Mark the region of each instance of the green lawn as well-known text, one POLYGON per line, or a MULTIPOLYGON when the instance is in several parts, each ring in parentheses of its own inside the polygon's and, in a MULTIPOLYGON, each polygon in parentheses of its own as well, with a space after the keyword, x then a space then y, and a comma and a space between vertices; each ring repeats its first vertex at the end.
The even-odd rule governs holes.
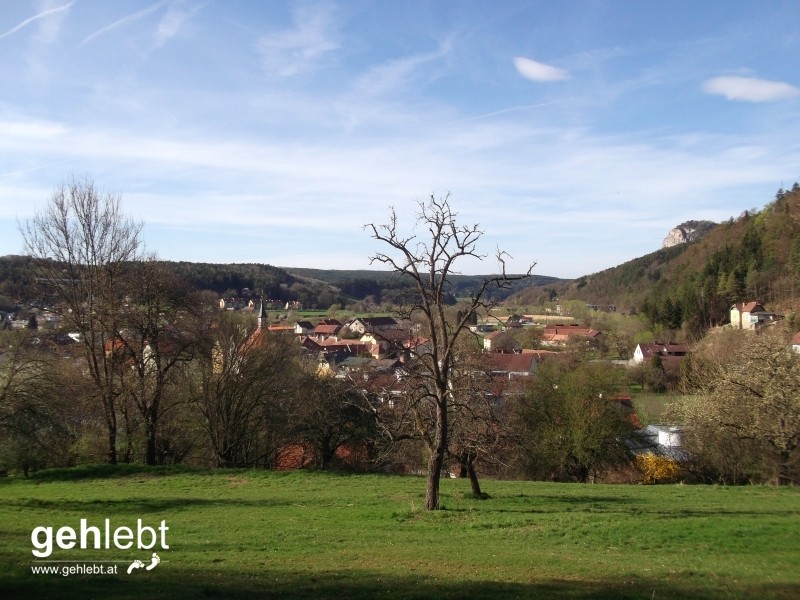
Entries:
POLYGON ((484 481, 484 488, 493 498, 482 502, 469 497, 467 481, 444 480, 442 512, 422 512, 424 482, 421 478, 300 472, 220 471, 97 467, 44 473, 30 480, 8 479, 0 482, 0 597, 151 598, 225 598, 251 596, 285 598, 703 598, 800 598, 800 490, 764 487, 658 486, 619 486, 484 481), (36 526, 78 527, 82 517, 99 526, 108 517, 112 527, 168 522, 167 549, 159 553, 163 562, 151 571, 124 572, 133 559, 150 557, 147 550, 54 550, 49 560, 119 561, 119 575, 34 575, 31 533, 36 526))
POLYGON ((670 417, 668 408, 670 404, 681 402, 690 397, 677 394, 654 393, 642 392, 636 392, 633 396, 633 403, 637 414, 643 424, 667 424, 672 423, 674 417, 670 417))

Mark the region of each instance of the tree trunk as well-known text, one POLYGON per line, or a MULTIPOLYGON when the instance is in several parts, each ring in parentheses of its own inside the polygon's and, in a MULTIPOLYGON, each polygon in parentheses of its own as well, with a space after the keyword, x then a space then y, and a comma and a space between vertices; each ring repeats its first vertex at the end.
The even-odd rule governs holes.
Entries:
POLYGON ((433 450, 428 462, 427 487, 425 505, 425 509, 430 511, 439 509, 439 492, 441 472, 444 461, 444 451, 433 450))
POLYGON ((116 431, 109 429, 108 436, 109 449, 108 454, 108 460, 109 464, 115 465, 117 464, 116 441, 116 431))
POLYGON ((472 494, 476 497, 481 497, 483 496, 476 471, 474 466, 474 462, 477 457, 475 452, 467 450, 468 451, 462 451, 459 455, 460 473, 460 477, 465 478, 469 478, 472 494))
POLYGON ((467 472, 470 482, 472 494, 476 497, 480 498, 483 497, 476 471, 474 465, 474 455, 468 459, 467 468, 467 472))
POLYGON ((125 447, 122 458, 122 462, 126 464, 132 463, 134 458, 133 453, 133 429, 129 413, 125 404, 123 402, 122 413, 124 421, 125 441, 125 447))
POLYGON ((146 437, 146 465, 153 466, 157 464, 157 442, 156 421, 152 414, 147 414, 145 419, 146 437))
MULTIPOLYGON (((116 420, 112 414, 111 418, 107 417, 108 451, 108 460, 109 464, 116 465, 117 463, 117 456, 116 443, 117 433, 116 420)), ((113 404, 111 409, 113 412, 113 404)))
POLYGON ((425 509, 430 511, 439 509, 439 493, 441 473, 447 448, 447 438, 448 434, 447 423, 447 397, 445 396, 444 400, 437 401, 436 431, 433 446, 430 450, 431 454, 428 462, 427 485, 425 505, 425 509))
POLYGON ((778 468, 778 486, 788 486, 792 484, 791 469, 790 463, 791 455, 789 451, 784 450, 780 452, 780 462, 778 468))

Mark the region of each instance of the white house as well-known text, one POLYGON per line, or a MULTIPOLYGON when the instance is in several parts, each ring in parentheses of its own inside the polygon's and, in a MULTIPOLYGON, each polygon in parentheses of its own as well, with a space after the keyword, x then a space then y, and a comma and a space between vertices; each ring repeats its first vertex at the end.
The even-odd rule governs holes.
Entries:
POLYGON ((666 357, 685 357, 689 350, 688 344, 678 344, 670 343, 664 344, 656 342, 651 344, 641 343, 636 346, 631 361, 634 364, 640 364, 658 355, 662 360, 666 357))
POLYGON ((638 431, 640 437, 644 444, 638 442, 629 444, 632 451, 636 454, 640 454, 653 453, 680 461, 688 458, 682 447, 682 427, 674 425, 649 425, 645 428, 638 431))
POLYGON ((386 316, 382 317, 363 317, 357 318, 349 323, 349 329, 352 331, 362 335, 369 332, 378 332, 402 328, 401 324, 391 317, 386 316))
POLYGON ((777 316, 773 313, 769 312, 759 302, 751 302, 747 303, 741 302, 732 306, 730 310, 730 318, 731 326, 736 329, 754 330, 767 323, 776 320, 777 316))
POLYGON ((486 335, 483 339, 484 349, 487 352, 502 352, 509 353, 518 352, 521 347, 513 338, 504 332, 500 331, 496 331, 486 335))

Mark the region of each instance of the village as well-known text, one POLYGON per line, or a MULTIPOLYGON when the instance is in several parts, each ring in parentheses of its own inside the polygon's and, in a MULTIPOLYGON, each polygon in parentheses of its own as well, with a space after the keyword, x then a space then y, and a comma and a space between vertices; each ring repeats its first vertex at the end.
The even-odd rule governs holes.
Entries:
MULTIPOLYGON (((573 366, 584 359, 622 373, 622 378, 603 399, 629 426, 632 437, 624 441, 638 469, 628 470, 621 480, 618 468, 611 480, 648 481, 676 479, 688 454, 683 448, 683 424, 665 411, 638 414, 635 398, 644 394, 662 407, 681 400, 682 365, 691 354, 691 344, 668 341, 638 342, 633 347, 611 349, 605 338, 616 334, 576 322, 569 314, 569 306, 555 303, 532 314, 521 314, 503 305, 470 317, 465 333, 467 355, 459 368, 481 387, 481 393, 491 400, 498 416, 511 399, 529 395, 542 366, 552 362, 573 366)), ((336 318, 309 311, 309 317, 291 318, 303 314, 302 304, 265 299, 245 287, 239 297, 220 298, 217 309, 221 316, 233 317, 249 331, 234 352, 244 354, 280 343, 292 350, 314 378, 338 380, 384 408, 397 409, 408 395, 414 361, 431 350, 430 339, 419 322, 383 314, 336 318)), ((0 313, 0 331, 22 330, 36 346, 54 356, 78 357, 82 334, 63 329, 58 310, 31 307, 0 313)), ((162 336, 166 333, 173 340, 158 347, 140 334, 123 330, 105 343, 104 356, 113 362, 125 354, 131 369, 137 353, 142 363, 186 352, 191 343, 179 341, 190 336, 179 330, 181 318, 158 326, 162 336)), ((719 330, 747 332, 754 336, 782 325, 784 319, 757 302, 739 302, 730 307, 730 321, 719 330)), ((279 469, 309 468, 322 464, 315 444, 287 438, 273 449, 272 467, 279 469)), ((323 450, 329 453, 323 464, 338 464, 341 468, 370 469, 370 459, 353 445, 363 443, 344 437, 336 446, 323 450)), ((212 354, 213 371, 218 376, 225 367, 223 358, 227 351, 216 340, 212 354)), ((589 315, 616 313, 616 306, 585 305, 589 315)), ((391 469, 412 472, 421 467, 394 462, 391 469)), ((800 331, 791 336, 792 349, 800 354, 800 331)), ((8 359, 8 340, 0 349, 0 361, 8 359)), ((454 463, 453 473, 465 472, 468 466, 454 463)), ((595 476, 601 476, 605 469, 598 463, 595 476)), ((489 473, 503 474, 489 467, 489 473)))

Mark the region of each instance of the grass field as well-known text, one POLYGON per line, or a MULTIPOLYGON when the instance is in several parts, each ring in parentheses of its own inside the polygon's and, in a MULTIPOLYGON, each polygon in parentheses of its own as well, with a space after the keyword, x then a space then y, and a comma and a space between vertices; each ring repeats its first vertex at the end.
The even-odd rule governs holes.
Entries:
POLYGON ((685 396, 642 392, 634 393, 633 402, 636 412, 643 424, 664 424, 670 422, 668 408, 670 404, 678 403, 685 399, 685 396))
POLYGON ((484 481, 490 500, 472 500, 466 480, 443 481, 443 511, 422 512, 424 480, 410 477, 316 473, 91 467, 42 473, 31 479, 0 480, 0 598, 204 598, 266 597, 289 598, 795 598, 800 597, 800 490, 764 487, 650 486, 618 486, 484 481), (31 533, 36 526, 78 527, 81 517, 102 528, 103 519, 110 519, 112 529, 122 525, 134 527, 139 517, 149 526, 167 520, 169 549, 158 552, 163 562, 151 571, 124 572, 134 559, 149 559, 150 550, 54 550, 49 559, 92 562, 119 561, 119 575, 34 575, 31 533))

